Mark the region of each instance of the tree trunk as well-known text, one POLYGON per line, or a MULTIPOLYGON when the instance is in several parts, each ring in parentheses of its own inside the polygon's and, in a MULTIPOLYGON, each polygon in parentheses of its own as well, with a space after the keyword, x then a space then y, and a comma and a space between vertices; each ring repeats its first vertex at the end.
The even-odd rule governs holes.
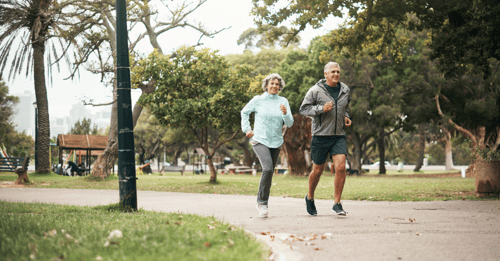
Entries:
POLYGON ((249 138, 245 136, 243 142, 241 143, 237 142, 238 145, 242 148, 244 155, 244 164, 249 167, 252 167, 253 162, 251 154, 249 147, 249 138))
MULTIPOLYGON (((110 172, 114 165, 118 156, 118 137, 117 114, 117 104, 115 101, 112 105, 110 128, 108 139, 108 143, 106 148, 103 153, 104 154, 99 155, 93 165, 92 172, 92 176, 101 178, 105 178, 109 176, 110 172)), ((113 86, 114 86, 113 95, 113 100, 117 99, 116 81, 114 81, 113 86)))
POLYGON ((308 164, 306 158, 306 153, 310 153, 310 145, 312 137, 311 134, 311 119, 300 114, 293 115, 294 123, 292 127, 287 130, 284 139, 284 148, 288 156, 288 162, 289 166, 290 174, 296 176, 308 176, 312 168, 312 164, 308 164))
POLYGON ((30 157, 28 156, 26 157, 25 157, 21 168, 19 168, 15 169, 15 172, 18 176, 17 181, 16 179, 15 184, 22 184, 29 183, 29 181, 27 173, 29 161, 30 157))
MULTIPOLYGON (((178 165, 178 162, 177 158, 179 158, 183 151, 182 148, 180 148, 176 150, 174 154, 174 158, 173 165, 176 166, 178 165)), ((189 165, 189 162, 188 163, 189 165)))
POLYGON ((38 40, 32 44, 33 50, 34 80, 36 99, 38 114, 38 125, 37 152, 36 150, 37 158, 37 164, 36 169, 38 173, 50 173, 50 155, 49 151, 50 147, 50 127, 49 116, 48 103, 45 79, 44 57, 45 45, 43 41, 38 40))
POLYGON ((385 132, 383 127, 380 127, 379 131, 379 135, 378 142, 380 163, 379 166, 379 174, 386 174, 385 159, 385 132))
POLYGON ((451 135, 448 129, 447 128, 443 128, 443 132, 445 136, 445 159, 446 171, 455 169, 453 163, 452 150, 451 135))
POLYGON ((426 141, 425 132, 425 128, 424 124, 419 124, 418 128, 419 132, 419 139, 418 152, 418 156, 415 168, 414 169, 415 172, 419 171, 423 165, 424 156, 425 148, 425 139, 426 141))
POLYGON ((210 172, 210 178, 209 182, 212 183, 216 183, 217 181, 217 171, 214 166, 212 157, 209 157, 207 160, 207 165, 209 166, 210 172))
POLYGON ((361 150, 362 152, 362 146, 361 141, 359 137, 356 133, 354 133, 350 135, 348 140, 350 140, 353 145, 353 149, 352 154, 350 154, 348 152, 347 159, 349 163, 349 166, 345 166, 350 168, 350 170, 357 170, 360 172, 362 171, 361 164, 362 166, 361 159, 362 155, 361 150))

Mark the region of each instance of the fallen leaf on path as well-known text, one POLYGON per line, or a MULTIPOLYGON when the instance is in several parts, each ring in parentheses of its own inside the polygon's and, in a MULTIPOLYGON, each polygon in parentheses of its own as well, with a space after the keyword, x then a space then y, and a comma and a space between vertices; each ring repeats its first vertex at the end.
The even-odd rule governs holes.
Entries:
POLYGON ((419 236, 422 234, 420 233, 415 234, 418 236, 419 236))
POLYGON ((315 245, 315 243, 310 243, 306 242, 303 244, 308 245, 315 245))
POLYGON ((322 250, 322 248, 312 248, 315 250, 322 250))

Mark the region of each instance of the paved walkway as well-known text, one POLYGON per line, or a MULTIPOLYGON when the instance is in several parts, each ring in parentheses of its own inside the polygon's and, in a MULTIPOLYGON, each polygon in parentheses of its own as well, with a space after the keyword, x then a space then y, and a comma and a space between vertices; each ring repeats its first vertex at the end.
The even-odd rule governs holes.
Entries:
MULTIPOLYGON (((391 202, 343 201, 344 208, 348 213, 346 217, 335 216, 331 211, 332 201, 317 200, 318 216, 310 216, 306 213, 304 199, 276 197, 270 197, 269 218, 261 220, 255 207, 256 196, 248 196, 138 191, 138 207, 147 210, 170 212, 180 212, 214 216, 235 225, 241 226, 269 244, 275 253, 274 260, 462 260, 500 260, 500 201, 391 202), (312 234, 317 235, 315 240, 306 240, 313 238, 312 234), (320 239, 323 234, 328 239, 320 239)), ((15 202, 35 202, 90 206, 114 203, 119 201, 119 191, 98 190, 46 189, 28 188, 0 188, 0 200, 15 202)))

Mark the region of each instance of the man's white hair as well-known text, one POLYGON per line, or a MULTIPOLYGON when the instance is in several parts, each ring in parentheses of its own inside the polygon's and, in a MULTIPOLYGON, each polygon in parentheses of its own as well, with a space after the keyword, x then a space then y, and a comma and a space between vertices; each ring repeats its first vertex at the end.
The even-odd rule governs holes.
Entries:
POLYGON ((329 62, 325 65, 324 70, 324 72, 329 72, 327 71, 331 68, 330 67, 334 66, 339 67, 340 70, 340 65, 338 63, 334 62, 329 62))

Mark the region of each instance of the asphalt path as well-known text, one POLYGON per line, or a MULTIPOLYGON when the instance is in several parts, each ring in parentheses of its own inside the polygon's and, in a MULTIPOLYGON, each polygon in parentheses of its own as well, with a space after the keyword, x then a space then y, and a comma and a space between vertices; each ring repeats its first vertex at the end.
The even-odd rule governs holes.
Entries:
MULTIPOLYGON (((424 202, 396 202, 344 201, 343 206, 347 212, 347 216, 335 216, 331 210, 333 200, 316 200, 318 216, 311 216, 306 213, 304 199, 277 197, 271 197, 269 201, 269 218, 258 218, 255 196, 204 194, 164 192, 138 191, 138 207, 147 210, 165 212, 178 212, 212 216, 235 225, 242 227, 270 246, 274 254, 270 259, 277 260, 474 260, 500 260, 500 201, 446 201, 424 202)), ((0 188, 0 200, 12 202, 35 202, 85 206, 104 205, 119 202, 119 191, 103 190, 21 188, 0 188)))

